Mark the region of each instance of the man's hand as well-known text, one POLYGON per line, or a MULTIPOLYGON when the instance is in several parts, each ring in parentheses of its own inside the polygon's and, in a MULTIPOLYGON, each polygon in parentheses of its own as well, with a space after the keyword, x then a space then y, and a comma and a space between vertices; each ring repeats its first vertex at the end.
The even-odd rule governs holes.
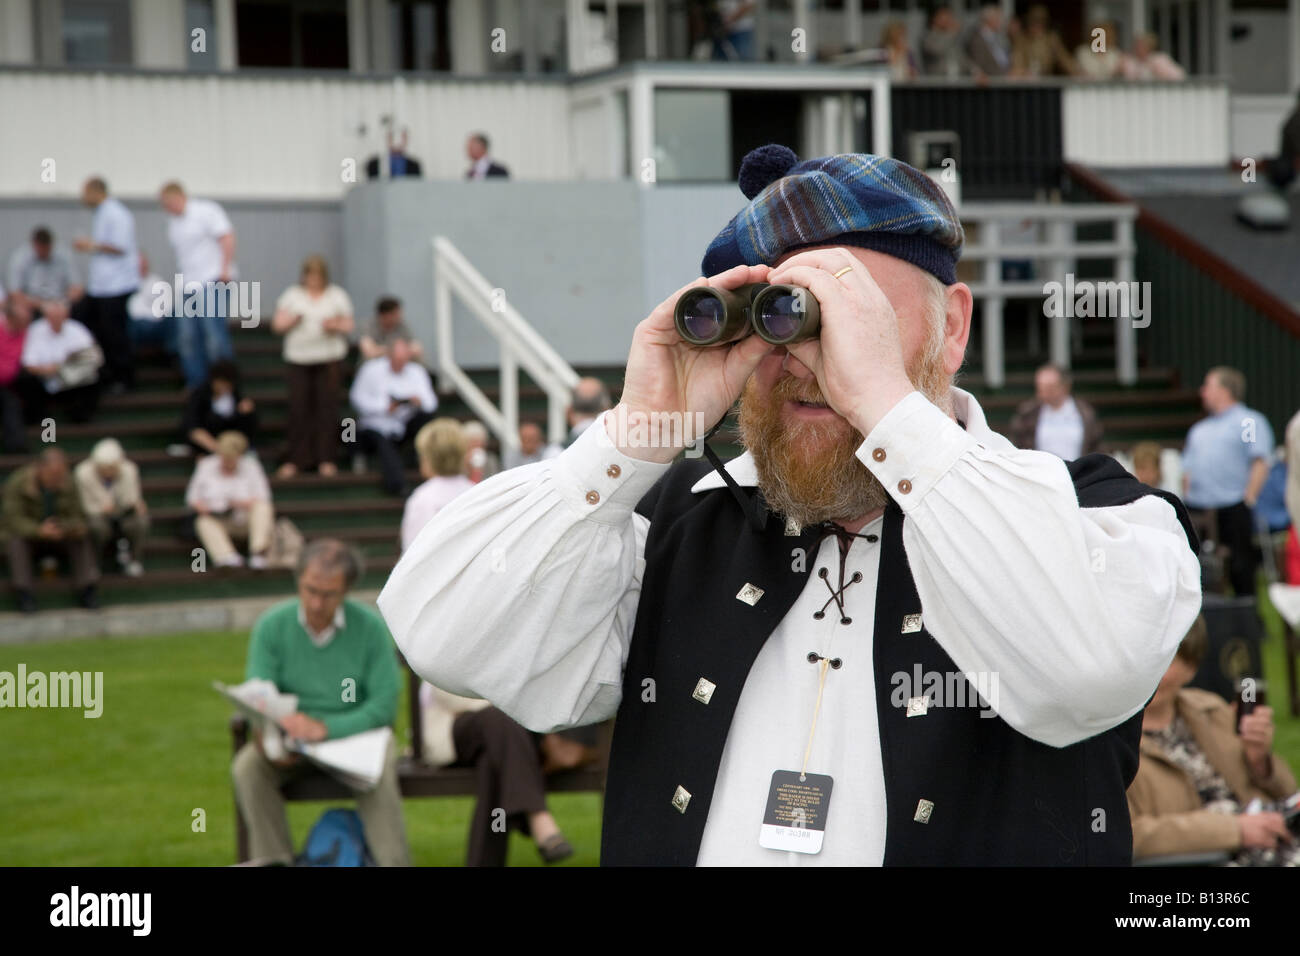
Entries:
POLYGON ((893 307, 865 265, 846 249, 836 248, 800 252, 773 270, 767 280, 774 284, 787 283, 807 288, 819 302, 821 321, 819 338, 789 345, 787 350, 814 373, 828 405, 866 436, 891 408, 915 389, 906 373, 899 323, 893 307), (832 274, 846 267, 852 268, 838 279, 832 274))
POLYGON ((255 406, 254 401, 250 398, 244 398, 237 404, 237 411, 241 414, 249 414, 253 411, 255 406))
POLYGON ((116 506, 113 501, 109 501, 103 506, 101 510, 104 515, 111 517, 115 514, 116 506))
MULTIPOLYGON (((766 280, 770 267, 740 265, 708 279, 701 278, 680 289, 657 306, 635 329, 627 365, 624 387, 619 405, 606 418, 606 431, 623 453, 633 458, 667 463, 681 450, 656 439, 671 429, 651 438, 651 447, 629 447, 619 442, 619 422, 630 429, 652 426, 658 413, 676 413, 683 422, 693 422, 696 412, 702 416, 706 429, 717 423, 738 398, 748 378, 773 347, 754 334, 727 346, 695 347, 683 341, 675 329, 674 310, 678 297, 690 289, 706 286, 728 289, 766 280)), ((677 431, 690 442, 702 437, 682 428, 677 431)))
POLYGON ((95 251, 96 246, 92 238, 85 237, 78 237, 73 240, 73 248, 77 251, 85 253, 95 251))
POLYGON ((1238 818, 1242 848, 1255 848, 1274 849, 1281 843, 1292 843, 1292 838, 1281 814, 1276 812, 1265 812, 1252 814, 1239 814, 1238 818))
POLYGON ((51 517, 43 520, 39 527, 39 533, 42 538, 55 541, 62 540, 64 533, 58 519, 51 517))
POLYGON ((1269 774, 1275 726, 1272 717, 1272 708, 1267 706, 1260 706, 1241 718, 1240 735, 1246 760, 1257 777, 1265 779, 1269 774))
POLYGON ((205 503, 199 502, 195 502, 192 506, 197 515, 204 516, 211 514, 211 510, 205 503))
POLYGON ((325 740, 328 732, 324 723, 299 712, 287 716, 278 721, 281 728, 290 736, 308 742, 317 742, 325 740))

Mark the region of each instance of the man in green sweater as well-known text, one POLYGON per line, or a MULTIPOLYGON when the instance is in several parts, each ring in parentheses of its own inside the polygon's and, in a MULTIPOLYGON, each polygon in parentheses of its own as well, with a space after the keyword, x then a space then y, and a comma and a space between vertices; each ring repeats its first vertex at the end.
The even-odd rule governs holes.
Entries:
MULTIPOLYGON (((305 547, 297 569, 298 597, 269 609, 256 621, 250 640, 246 678, 271 680, 282 693, 298 695, 300 711, 279 721, 288 736, 311 742, 343 737, 394 723, 399 699, 399 672, 393 643, 379 614, 345 597, 361 571, 353 551, 337 539, 320 539, 305 547)), ((253 739, 237 753, 231 766, 236 798, 249 829, 251 856, 267 861, 291 863, 294 854, 280 787, 295 775, 312 770, 295 754, 280 762, 268 759, 258 739, 253 739)), ((396 746, 390 742, 383 774, 373 791, 357 793, 357 805, 371 853, 380 865, 401 866, 410 864, 396 769, 396 746)))

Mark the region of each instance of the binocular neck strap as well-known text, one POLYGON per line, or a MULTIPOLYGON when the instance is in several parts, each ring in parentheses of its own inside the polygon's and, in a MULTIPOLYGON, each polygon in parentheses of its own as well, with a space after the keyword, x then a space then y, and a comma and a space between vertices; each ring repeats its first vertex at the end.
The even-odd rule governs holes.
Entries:
POLYGON ((721 428, 726 416, 724 416, 707 434, 701 442, 703 452, 713 468, 720 475, 748 518, 755 531, 762 532, 766 523, 768 510, 760 492, 756 488, 752 495, 747 495, 729 473, 707 441, 721 428))

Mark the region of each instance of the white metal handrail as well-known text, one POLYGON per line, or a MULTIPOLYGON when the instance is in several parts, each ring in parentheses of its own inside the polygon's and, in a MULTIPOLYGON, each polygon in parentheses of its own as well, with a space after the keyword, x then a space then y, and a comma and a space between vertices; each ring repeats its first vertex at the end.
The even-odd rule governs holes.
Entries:
MULTIPOLYGON (((1080 259, 1108 259, 1114 263, 1113 276, 1090 281, 1129 283, 1133 278, 1136 249, 1133 230, 1138 208, 1129 204, 993 203, 963 203, 958 213, 965 226, 978 225, 977 241, 963 249, 962 259, 983 262, 980 280, 969 283, 973 296, 983 304, 982 320, 983 370, 986 384, 997 389, 1005 384, 1003 309, 1008 298, 1046 298, 1046 282, 1064 282, 1080 259), (1004 280, 1001 265, 1009 259, 1045 262, 1044 278, 1032 280, 1004 280), (1042 242, 1000 241, 1003 224, 1030 224, 1046 232, 1042 242), (1076 225, 1093 222, 1113 222, 1114 239, 1098 241, 1079 241, 1075 236, 1076 225)), ((1115 316, 1116 374, 1122 384, 1137 383, 1136 331, 1130 316, 1115 316)), ((1071 364, 1070 319, 1065 313, 1048 315, 1050 361, 1068 369, 1071 364)), ((1036 335, 1037 323, 1031 323, 1031 331, 1036 335)))
POLYGON ((519 449, 519 415, 518 370, 521 366, 548 395, 548 441, 561 442, 567 434, 566 412, 579 376, 503 296, 495 296, 493 286, 445 236, 436 236, 432 239, 437 361, 440 376, 449 380, 472 410, 498 438, 504 448, 519 449), (500 348, 500 407, 496 406, 456 362, 453 345, 453 295, 460 300, 470 312, 496 339, 500 348))

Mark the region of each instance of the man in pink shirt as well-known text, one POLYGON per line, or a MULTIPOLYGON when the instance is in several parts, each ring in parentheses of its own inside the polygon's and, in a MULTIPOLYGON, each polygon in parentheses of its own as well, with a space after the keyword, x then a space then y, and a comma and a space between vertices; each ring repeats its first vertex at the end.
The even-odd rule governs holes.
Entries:
POLYGON ((30 313, 16 296, 5 300, 4 314, 0 323, 0 449, 7 453, 22 453, 26 451, 21 401, 14 385, 21 368, 21 359, 30 313))

